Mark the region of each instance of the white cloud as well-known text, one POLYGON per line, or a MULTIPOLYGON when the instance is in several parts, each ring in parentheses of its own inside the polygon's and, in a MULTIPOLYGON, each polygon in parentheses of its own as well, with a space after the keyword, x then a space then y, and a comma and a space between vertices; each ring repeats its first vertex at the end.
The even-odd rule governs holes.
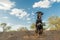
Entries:
POLYGON ((32 11, 32 15, 36 15, 33 13, 32 11))
POLYGON ((15 2, 11 2, 10 0, 0 0, 0 9, 5 10, 9 10, 14 7, 15 2))
POLYGON ((3 30, 0 26, 0 32, 4 31, 3 30))
POLYGON ((47 0, 43 0, 45 1, 41 1, 34 3, 33 8, 37 7, 44 8, 49 8, 50 6, 50 2, 47 0))
POLYGON ((14 15, 20 18, 21 20, 21 18, 29 16, 29 14, 23 9, 21 9, 15 8, 11 10, 13 11, 9 14, 14 15))
POLYGON ((53 2, 60 2, 60 0, 50 0, 53 2))
POLYGON ((57 0, 57 2, 60 2, 60 0, 57 0))
POLYGON ((5 17, 1 17, 4 19, 8 19, 8 17, 6 15, 5 17))
POLYGON ((27 20, 31 20, 31 18, 27 18, 27 20))
POLYGON ((56 2, 56 0, 51 0, 52 2, 56 2))
POLYGON ((42 8, 47 8, 51 7, 53 3, 58 2, 60 2, 60 0, 45 0, 41 1, 41 0, 39 2, 35 2, 33 6, 33 8, 37 8, 35 7, 42 8))
POLYGON ((26 17, 30 16, 30 14, 27 14, 26 17))
POLYGON ((7 26, 12 26, 14 24, 10 23, 7 23, 7 26))
POLYGON ((18 28, 25 27, 25 25, 20 24, 16 24, 16 25, 11 23, 7 23, 7 26, 11 26, 11 30, 17 30, 18 28))
POLYGON ((24 25, 16 24, 18 25, 13 25, 11 30, 15 30, 18 31, 16 30, 22 27, 26 27, 24 25))
POLYGON ((27 23, 31 23, 29 20, 27 23))

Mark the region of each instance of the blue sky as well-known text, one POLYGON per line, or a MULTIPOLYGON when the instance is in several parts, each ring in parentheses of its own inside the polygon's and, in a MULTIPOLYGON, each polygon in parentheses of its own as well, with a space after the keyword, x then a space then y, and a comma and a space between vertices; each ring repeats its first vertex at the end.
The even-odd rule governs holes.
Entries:
POLYGON ((0 0, 0 23, 7 23, 7 24, 12 26, 13 29, 16 29, 20 27, 25 27, 29 28, 29 26, 33 23, 35 23, 36 19, 36 12, 39 11, 43 12, 44 13, 43 18, 42 16, 43 21, 47 21, 48 17, 53 16, 51 15, 55 15, 60 16, 60 0, 0 0))

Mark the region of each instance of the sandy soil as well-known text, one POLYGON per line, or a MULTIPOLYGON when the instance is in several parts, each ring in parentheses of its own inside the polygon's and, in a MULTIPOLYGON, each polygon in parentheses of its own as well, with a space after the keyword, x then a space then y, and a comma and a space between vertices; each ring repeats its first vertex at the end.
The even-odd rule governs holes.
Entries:
POLYGON ((34 31, 19 31, 17 32, 3 32, 5 33, 0 32, 0 40, 60 40, 60 31, 44 31, 42 35, 38 36, 39 35, 36 35, 34 31))

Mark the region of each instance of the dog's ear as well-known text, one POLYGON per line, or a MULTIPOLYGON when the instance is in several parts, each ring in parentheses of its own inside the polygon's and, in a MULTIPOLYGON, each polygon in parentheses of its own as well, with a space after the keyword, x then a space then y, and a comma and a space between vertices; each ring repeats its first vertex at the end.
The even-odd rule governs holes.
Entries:
POLYGON ((39 11, 35 13, 43 15, 43 12, 39 11))

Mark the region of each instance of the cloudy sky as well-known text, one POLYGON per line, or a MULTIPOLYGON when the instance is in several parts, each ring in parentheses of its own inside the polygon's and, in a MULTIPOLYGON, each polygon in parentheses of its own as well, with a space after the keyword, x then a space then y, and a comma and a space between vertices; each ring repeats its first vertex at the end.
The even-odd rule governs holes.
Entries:
POLYGON ((42 11, 44 13, 43 18, 42 16, 43 21, 47 21, 48 17, 52 16, 50 15, 55 15, 60 16, 60 0, 0 0, 0 23, 7 23, 8 25, 12 25, 13 27, 11 28, 16 29, 19 27, 24 27, 22 26, 29 28, 29 26, 33 23, 35 23, 36 19, 36 12, 38 11, 42 11))

